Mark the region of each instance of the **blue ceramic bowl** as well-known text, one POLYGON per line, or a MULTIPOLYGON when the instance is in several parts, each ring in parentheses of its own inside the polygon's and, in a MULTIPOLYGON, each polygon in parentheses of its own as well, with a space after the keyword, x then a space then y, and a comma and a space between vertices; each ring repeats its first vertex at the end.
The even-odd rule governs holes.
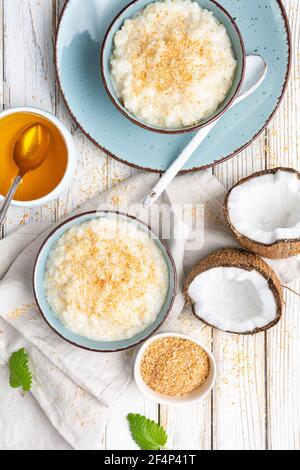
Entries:
POLYGON ((225 9, 214 0, 193 0, 198 2, 201 7, 213 12, 215 16, 226 28, 231 40, 238 65, 234 82, 231 89, 226 98, 217 111, 206 119, 201 121, 197 124, 192 126, 181 128, 170 128, 152 127, 135 115, 128 111, 118 97, 113 84, 110 71, 111 69, 110 62, 114 41, 114 37, 118 30, 122 28, 125 20, 134 17, 139 11, 144 9, 148 4, 152 3, 156 0, 136 0, 124 8, 116 17, 110 26, 106 34, 103 44, 101 54, 101 70, 104 86, 111 100, 118 110, 131 121, 141 127, 150 131, 165 134, 177 134, 195 131, 211 123, 222 115, 230 106, 238 94, 244 79, 246 54, 243 40, 240 32, 234 20, 225 9))
POLYGON ((101 211, 97 212, 88 212, 72 218, 68 220, 55 229, 48 237, 42 246, 37 257, 34 272, 33 288, 37 304, 43 317, 50 327, 62 338, 68 342, 80 348, 97 352, 113 352, 128 349, 142 342, 154 333, 160 326, 166 318, 172 308, 177 292, 177 275, 175 265, 172 257, 168 249, 162 241, 142 222, 135 218, 122 213, 106 211, 101 211), (58 318, 47 302, 44 287, 44 279, 47 261, 50 253, 53 248, 62 235, 74 225, 78 225, 96 218, 102 218, 104 217, 119 218, 136 225, 139 229, 148 233, 152 236, 163 255, 167 264, 169 271, 169 286, 166 301, 161 311, 153 324, 150 325, 147 329, 131 338, 113 342, 95 341, 78 335, 67 329, 58 318))

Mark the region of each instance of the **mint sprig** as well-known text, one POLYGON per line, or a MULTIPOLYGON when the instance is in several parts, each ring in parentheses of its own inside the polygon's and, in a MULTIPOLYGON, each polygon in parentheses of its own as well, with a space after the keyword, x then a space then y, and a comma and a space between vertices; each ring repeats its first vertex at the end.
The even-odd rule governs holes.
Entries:
POLYGON ((134 441, 140 448, 142 450, 161 450, 166 445, 168 438, 167 434, 163 427, 157 423, 139 414, 129 414, 127 418, 129 422, 131 434, 134 441))
POLYGON ((13 353, 9 361, 9 367, 10 375, 9 380, 11 388, 17 388, 22 387, 24 392, 28 392, 31 390, 32 382, 32 375, 29 368, 29 357, 27 352, 24 348, 14 353, 13 353))

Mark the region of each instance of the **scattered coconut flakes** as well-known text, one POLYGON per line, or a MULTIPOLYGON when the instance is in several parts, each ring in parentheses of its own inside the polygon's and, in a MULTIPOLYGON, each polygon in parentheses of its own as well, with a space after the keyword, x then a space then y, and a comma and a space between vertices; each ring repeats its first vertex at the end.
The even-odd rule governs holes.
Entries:
POLYGON ((35 304, 25 304, 18 308, 8 314, 7 318, 12 321, 15 320, 17 320, 27 313, 29 313, 33 308, 37 308, 35 304))
POLYGON ((192 341, 181 338, 173 337, 166 337, 153 342, 146 351, 141 362, 141 374, 146 384, 153 390, 161 395, 173 397, 183 397, 188 395, 206 382, 208 378, 210 370, 210 364, 208 355, 199 345, 192 341))

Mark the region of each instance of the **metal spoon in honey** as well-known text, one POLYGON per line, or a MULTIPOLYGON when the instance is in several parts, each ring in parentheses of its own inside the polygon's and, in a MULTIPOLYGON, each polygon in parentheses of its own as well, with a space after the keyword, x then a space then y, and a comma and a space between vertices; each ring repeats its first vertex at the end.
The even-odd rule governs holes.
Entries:
POLYGON ((50 132, 43 124, 34 124, 27 127, 21 132, 16 141, 13 152, 13 158, 14 162, 19 169, 18 174, 13 183, 6 197, 3 205, 0 211, 0 225, 2 225, 11 202, 19 186, 28 172, 34 171, 43 164, 47 156, 50 140, 50 132))

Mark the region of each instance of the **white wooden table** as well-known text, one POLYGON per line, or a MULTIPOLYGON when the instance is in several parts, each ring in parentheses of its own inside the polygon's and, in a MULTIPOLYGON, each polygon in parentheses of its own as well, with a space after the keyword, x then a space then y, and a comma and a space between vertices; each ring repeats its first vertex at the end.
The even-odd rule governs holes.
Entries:
MULTIPOLYGON (((167 429, 172 438, 172 449, 300 449, 300 298, 286 291, 285 296, 286 306, 284 316, 279 325, 266 334, 262 333, 253 338, 232 336, 204 328, 201 339, 212 346, 219 365, 219 378, 212 397, 200 404, 179 408, 158 407, 142 398, 133 385, 114 408, 107 429, 103 447, 110 450, 135 448, 128 432, 125 416, 130 412, 139 412, 160 421, 167 429)), ((108 157, 90 143, 74 125, 63 104, 55 79, 53 50, 56 26, 64 0, 0 0, 0 77, 1 82, 0 97, 3 108, 25 105, 40 107, 54 113, 68 125, 75 137, 81 156, 76 178, 71 188, 60 200, 38 210, 26 210, 12 209, 9 214, 6 232, 10 232, 22 224, 43 220, 54 221, 88 198, 111 187, 132 174, 133 170, 108 157)), ((279 166, 290 166, 300 170, 300 0, 284 0, 293 33, 294 49, 292 76, 288 92, 278 114, 265 132, 250 148, 226 163, 215 167, 214 173, 226 187, 257 170, 279 166)), ((300 282, 292 288, 300 292, 300 282)))

